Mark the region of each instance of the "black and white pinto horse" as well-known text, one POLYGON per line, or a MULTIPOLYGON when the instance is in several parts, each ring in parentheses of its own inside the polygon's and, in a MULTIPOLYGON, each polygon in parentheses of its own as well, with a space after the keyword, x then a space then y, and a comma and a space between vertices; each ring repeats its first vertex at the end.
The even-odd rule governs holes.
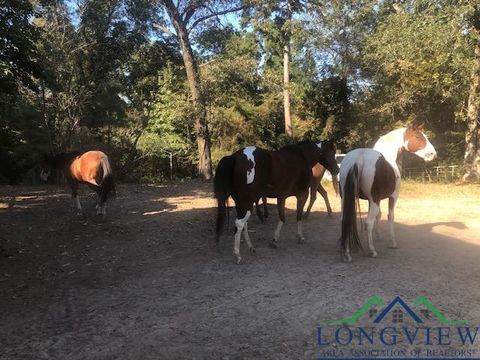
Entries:
POLYGON ((303 211, 307 198, 312 175, 312 167, 317 163, 323 164, 333 175, 338 174, 339 169, 335 160, 335 147, 332 141, 328 140, 319 143, 307 142, 286 146, 276 151, 269 151, 252 146, 244 148, 229 156, 223 158, 218 164, 214 181, 214 190, 218 205, 216 236, 217 244, 225 221, 227 200, 230 195, 235 203, 237 217, 235 221, 236 229, 234 240, 234 254, 237 263, 241 263, 240 246, 241 233, 244 232, 244 237, 251 253, 255 252, 248 233, 248 220, 252 212, 253 205, 263 197, 277 198, 277 206, 280 220, 274 233, 274 239, 270 245, 276 249, 282 227, 285 221, 285 201, 287 197, 296 196, 297 200, 297 229, 299 241, 305 242, 302 230, 302 219, 303 211))
POLYGON ((398 198, 401 179, 399 164, 401 153, 407 151, 416 155, 427 161, 433 160, 436 156, 436 151, 420 127, 412 126, 394 130, 383 136, 377 141, 373 149, 363 148, 352 150, 343 159, 340 171, 340 187, 342 199, 342 219, 340 243, 342 253, 345 261, 351 262, 351 251, 362 247, 359 238, 357 228, 357 221, 356 198, 368 200, 369 208, 366 223, 367 236, 370 256, 376 257, 377 253, 374 247, 372 233, 374 227, 378 238, 377 224, 381 216, 380 207, 380 200, 389 198, 388 213, 390 248, 397 248, 394 231, 394 209, 398 198))

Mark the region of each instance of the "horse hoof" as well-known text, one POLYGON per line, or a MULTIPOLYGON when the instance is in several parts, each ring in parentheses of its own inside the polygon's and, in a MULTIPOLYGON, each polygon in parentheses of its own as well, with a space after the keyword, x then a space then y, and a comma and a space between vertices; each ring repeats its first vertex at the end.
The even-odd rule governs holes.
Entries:
POLYGON ((348 263, 352 262, 352 256, 351 258, 350 254, 345 254, 343 259, 345 263, 346 262, 350 262, 348 263))
POLYGON ((278 246, 276 242, 274 241, 273 241, 269 243, 269 246, 274 249, 278 249, 278 246))
POLYGON ((235 260, 235 264, 240 265, 242 262, 242 258, 239 256, 234 257, 236 258, 235 260))
POLYGON ((328 212, 327 215, 328 217, 332 217, 332 212, 328 212))
POLYGON ((390 244, 388 247, 392 249, 398 249, 398 245, 396 244, 392 244, 394 245, 390 244))
POLYGON ((305 244, 306 242, 305 238, 301 237, 298 238, 298 243, 301 244, 305 244))
POLYGON ((256 249, 253 247, 252 246, 249 250, 251 254, 255 254, 256 253, 256 249))
POLYGON ((369 255, 371 256, 369 257, 376 258, 378 254, 377 253, 376 251, 372 251, 369 255))

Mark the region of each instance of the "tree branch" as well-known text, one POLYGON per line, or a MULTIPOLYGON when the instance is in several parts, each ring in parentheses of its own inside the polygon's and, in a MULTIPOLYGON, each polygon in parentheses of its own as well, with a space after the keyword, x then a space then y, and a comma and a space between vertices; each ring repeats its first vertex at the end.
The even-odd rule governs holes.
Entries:
POLYGON ((224 15, 242 10, 246 8, 248 6, 243 5, 238 7, 225 10, 208 14, 208 15, 203 16, 195 20, 189 28, 188 26, 188 32, 189 32, 198 25, 202 22, 207 20, 213 17, 224 15))
POLYGON ((195 11, 199 9, 202 5, 201 1, 195 1, 197 2, 190 3, 182 14, 181 17, 182 17, 185 24, 189 24, 188 23, 193 15, 194 15, 195 11))
POLYGON ((165 33, 171 36, 175 36, 176 38, 176 34, 170 30, 167 26, 158 23, 154 23, 153 26, 153 27, 161 32, 165 33))

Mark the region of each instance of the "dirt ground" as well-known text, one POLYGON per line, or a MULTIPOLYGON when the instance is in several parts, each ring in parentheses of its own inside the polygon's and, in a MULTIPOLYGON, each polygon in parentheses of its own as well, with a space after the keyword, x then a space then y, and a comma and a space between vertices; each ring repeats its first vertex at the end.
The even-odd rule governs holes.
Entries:
MULTIPOLYGON (((103 222, 95 218, 94 198, 85 187, 81 196, 85 215, 79 217, 71 212, 69 195, 65 188, 52 186, 0 187, 0 359, 313 359, 327 355, 317 343, 317 327, 324 325, 326 320, 348 317, 354 313, 374 294, 388 301, 398 295, 412 302, 420 295, 426 296, 449 319, 465 319, 477 327, 480 319, 480 186, 404 183, 396 213, 396 232, 399 249, 388 249, 385 203, 380 228, 381 238, 375 242, 379 258, 372 259, 358 252, 351 263, 342 262, 336 244, 340 229, 339 200, 333 193, 331 186, 327 187, 334 211, 332 218, 326 216, 322 199, 318 198, 310 218, 303 224, 307 244, 297 244, 293 198, 288 203, 287 223, 283 229, 278 250, 267 247, 277 221, 276 208, 271 206, 271 216, 264 225, 253 215, 248 227, 258 253, 250 255, 244 243, 241 248, 244 264, 234 265, 232 224, 222 238, 220 254, 214 248, 215 204, 211 197, 211 184, 192 180, 183 184, 159 186, 119 185, 117 199, 107 208, 107 220, 103 222)), ((401 342, 398 348, 414 347, 401 342)))

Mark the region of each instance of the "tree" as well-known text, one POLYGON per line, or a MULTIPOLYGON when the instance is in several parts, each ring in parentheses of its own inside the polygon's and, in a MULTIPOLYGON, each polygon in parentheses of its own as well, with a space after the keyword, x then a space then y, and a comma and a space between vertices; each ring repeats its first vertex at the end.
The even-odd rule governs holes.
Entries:
MULTIPOLYGON (((259 46, 252 32, 244 33, 234 30, 231 26, 223 29, 211 29, 202 33, 201 37, 197 38, 197 46, 207 60, 200 67, 201 76, 204 87, 212 141, 212 160, 214 164, 222 157, 236 151, 241 147, 253 144, 263 145, 261 136, 263 128, 268 126, 268 122, 260 117, 258 106, 261 102, 260 89, 261 78, 257 71, 261 58, 259 46)), ((270 133, 268 137, 276 137, 270 133)))
POLYGON ((434 140, 438 145, 439 160, 447 161, 457 157, 458 153, 447 147, 449 143, 460 143, 465 134, 465 105, 468 95, 468 76, 471 71, 472 47, 464 31, 464 24, 455 7, 445 3, 426 1, 410 1, 390 7, 390 11, 386 11, 371 33, 366 35, 362 44, 363 54, 361 61, 362 75, 371 82, 364 94, 363 106, 364 113, 369 112, 375 114, 365 119, 364 129, 371 128, 381 131, 405 124, 407 120, 415 118, 426 123, 434 136, 434 140))
POLYGON ((211 152, 208 126, 205 100, 201 86, 197 63, 193 51, 190 37, 192 32, 200 25, 224 15, 242 10, 246 6, 239 4, 226 1, 207 2, 205 1, 179 1, 175 3, 171 0, 162 0, 160 2, 167 15, 162 22, 155 24, 156 28, 161 31, 176 38, 181 51, 188 81, 191 99, 194 105, 195 129, 199 159, 198 166, 199 173, 206 179, 210 179, 212 175, 211 152))
POLYGON ((0 161, 0 182, 6 181, 12 184, 21 181, 23 174, 28 170, 37 150, 45 140, 39 130, 40 110, 37 103, 36 91, 38 82, 44 80, 44 70, 40 64, 40 56, 36 45, 39 35, 38 28, 30 21, 37 13, 29 0, 12 1, 6 0, 0 6, 0 161))
POLYGON ((474 59, 472 69, 470 86, 468 99, 467 122, 467 130, 465 136, 465 147, 464 164, 465 172, 462 178, 463 181, 480 180, 480 7, 477 2, 474 6, 470 2, 466 2, 467 6, 465 11, 467 16, 470 34, 474 45, 474 59))
POLYGON ((291 116, 290 105, 290 64, 290 43, 291 33, 290 24, 292 20, 292 0, 286 0, 286 14, 284 28, 283 30, 284 34, 283 57, 283 85, 284 107, 285 129, 286 134, 290 137, 293 137, 293 133, 291 116))
POLYGON ((286 135, 292 139, 293 133, 291 109, 291 96, 292 88, 290 80, 292 53, 292 39, 300 37, 301 29, 300 22, 294 18, 294 14, 300 14, 304 7, 303 0, 286 0, 281 2, 275 1, 264 1, 256 3, 250 20, 256 29, 264 38, 264 47, 270 56, 281 56, 283 78, 282 85, 284 116, 284 130, 286 135))
POLYGON ((167 158, 169 162, 170 178, 173 178, 173 162, 174 158, 187 158, 189 153, 192 153, 193 147, 188 136, 188 105, 185 100, 184 92, 182 88, 177 85, 182 82, 171 66, 166 66, 161 72, 158 80, 159 86, 153 100, 146 131, 143 132, 138 141, 137 147, 144 156, 149 156, 155 158, 167 158))

